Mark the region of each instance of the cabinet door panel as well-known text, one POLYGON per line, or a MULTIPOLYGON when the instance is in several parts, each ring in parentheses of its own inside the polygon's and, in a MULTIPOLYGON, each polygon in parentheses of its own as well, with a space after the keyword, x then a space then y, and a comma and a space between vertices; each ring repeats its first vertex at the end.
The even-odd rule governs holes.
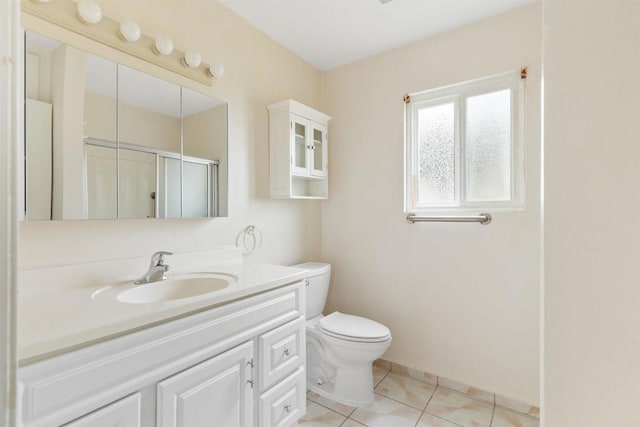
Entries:
POLYGON ((311 159, 309 163, 310 165, 310 174, 316 176, 327 177, 327 157, 328 153, 327 138, 327 127, 323 125, 314 122, 310 122, 309 129, 310 127, 310 145, 311 159))
POLYGON ((65 425, 64 427, 141 427, 140 408, 140 394, 137 393, 109 405, 65 425))
POLYGON ((247 427, 251 425, 252 415, 251 409, 252 399, 252 391, 250 383, 252 379, 252 368, 253 346, 252 342, 247 342, 158 383, 157 390, 157 401, 158 427, 192 427, 227 426, 247 427))
POLYGON ((309 139, 309 121, 294 114, 291 114, 291 157, 292 155, 291 172, 294 174, 308 175, 309 171, 309 148, 310 144, 309 139))

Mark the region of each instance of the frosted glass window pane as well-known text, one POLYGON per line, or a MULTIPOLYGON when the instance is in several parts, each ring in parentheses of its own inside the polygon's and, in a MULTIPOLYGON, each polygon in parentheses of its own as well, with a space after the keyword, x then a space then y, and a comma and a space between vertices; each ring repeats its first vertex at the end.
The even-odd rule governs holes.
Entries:
POLYGON ((306 168, 306 143, 305 139, 306 127, 299 123, 295 123, 295 144, 294 148, 295 152, 295 166, 299 167, 306 168))
POLYGON ((466 183, 466 201, 510 201, 511 153, 511 93, 509 89, 467 98, 466 104, 466 134, 465 149, 466 183))
POLYGON ((454 103, 448 103, 428 108, 423 108, 418 111, 418 159, 419 174, 418 199, 420 204, 440 204, 454 201, 455 197, 455 137, 454 114, 454 103))

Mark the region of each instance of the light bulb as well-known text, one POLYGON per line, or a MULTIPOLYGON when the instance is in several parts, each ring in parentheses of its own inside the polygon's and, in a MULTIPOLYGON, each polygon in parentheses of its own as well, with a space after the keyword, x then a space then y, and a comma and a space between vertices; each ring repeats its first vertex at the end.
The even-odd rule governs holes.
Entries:
POLYGON ((119 34, 120 38, 126 41, 134 42, 140 39, 141 35, 141 30, 139 26, 135 22, 129 21, 123 21, 120 25, 119 30, 119 34))
POLYGON ((217 79, 221 78, 224 74, 224 66, 220 63, 213 63, 207 70, 209 75, 214 78, 217 79))
POLYGON ((102 18, 102 11, 99 5, 93 1, 87 0, 79 0, 76 7, 78 19, 85 24, 96 24, 100 22, 102 18))
POLYGON ((182 60, 183 65, 188 66, 186 67, 197 68, 201 63, 201 58, 200 54, 196 51, 186 51, 184 56, 182 60))
POLYGON ((171 39, 167 36, 158 36, 155 40, 152 50, 156 55, 170 55, 173 50, 173 43, 171 39))

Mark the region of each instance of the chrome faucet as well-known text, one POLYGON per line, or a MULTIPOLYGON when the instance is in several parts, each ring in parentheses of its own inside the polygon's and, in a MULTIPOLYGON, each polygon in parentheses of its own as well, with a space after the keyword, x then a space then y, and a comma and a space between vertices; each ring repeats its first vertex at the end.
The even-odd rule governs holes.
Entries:
POLYGON ((170 252, 162 251, 158 251, 152 255, 149 268, 148 270, 141 278, 133 283, 137 285, 150 283, 165 280, 167 279, 166 273, 169 269, 169 265, 164 264, 164 256, 173 254, 170 252))

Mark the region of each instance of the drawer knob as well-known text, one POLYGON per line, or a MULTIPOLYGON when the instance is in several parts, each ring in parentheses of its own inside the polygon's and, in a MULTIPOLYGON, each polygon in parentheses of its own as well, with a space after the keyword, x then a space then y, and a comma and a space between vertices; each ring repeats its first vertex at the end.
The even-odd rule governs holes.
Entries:
POLYGON ((288 413, 291 412, 292 408, 292 405, 290 404, 286 404, 284 407, 284 411, 288 413))
POLYGON ((291 354, 289 349, 285 349, 283 353, 286 357, 290 356, 290 354, 291 354))

